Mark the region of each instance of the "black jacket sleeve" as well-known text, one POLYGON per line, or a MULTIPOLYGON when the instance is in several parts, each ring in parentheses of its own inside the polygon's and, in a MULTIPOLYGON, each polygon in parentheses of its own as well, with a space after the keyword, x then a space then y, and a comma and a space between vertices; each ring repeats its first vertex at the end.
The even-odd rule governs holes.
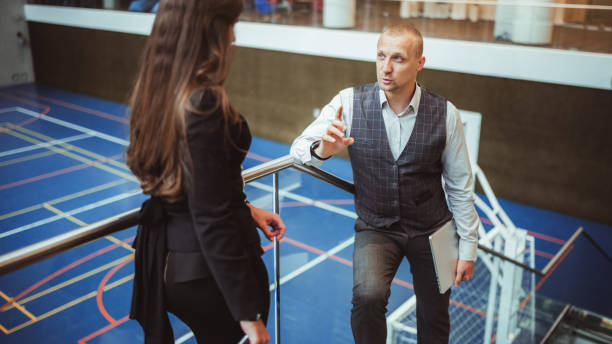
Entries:
POLYGON ((259 238, 248 208, 244 202, 245 197, 242 190, 241 169, 240 164, 245 154, 234 147, 224 136, 224 123, 222 114, 218 111, 208 115, 187 114, 187 140, 192 163, 191 175, 186 192, 194 229, 203 255, 214 278, 225 299, 227 305, 236 321, 251 319, 257 314, 264 312, 261 297, 261 286, 257 282, 256 272, 253 268, 253 259, 260 259, 254 253, 253 247, 260 248, 259 238))

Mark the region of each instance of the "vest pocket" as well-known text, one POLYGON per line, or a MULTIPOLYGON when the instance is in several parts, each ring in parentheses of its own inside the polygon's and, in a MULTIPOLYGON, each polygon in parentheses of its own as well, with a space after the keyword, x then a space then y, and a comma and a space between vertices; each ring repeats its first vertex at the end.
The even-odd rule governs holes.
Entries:
POLYGON ((417 207, 431 199, 433 197, 433 193, 430 190, 426 190, 417 195, 414 202, 417 207))

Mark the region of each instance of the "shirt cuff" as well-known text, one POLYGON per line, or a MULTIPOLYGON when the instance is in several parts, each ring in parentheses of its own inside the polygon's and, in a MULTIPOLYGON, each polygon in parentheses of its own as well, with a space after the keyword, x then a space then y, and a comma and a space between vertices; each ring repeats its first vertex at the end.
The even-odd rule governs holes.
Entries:
POLYGON ((470 261, 475 261, 477 257, 478 242, 472 242, 461 239, 459 241, 459 260, 470 261))
POLYGON ((316 167, 320 167, 323 164, 324 160, 321 160, 316 157, 312 155, 310 155, 310 160, 304 163, 310 166, 316 167))

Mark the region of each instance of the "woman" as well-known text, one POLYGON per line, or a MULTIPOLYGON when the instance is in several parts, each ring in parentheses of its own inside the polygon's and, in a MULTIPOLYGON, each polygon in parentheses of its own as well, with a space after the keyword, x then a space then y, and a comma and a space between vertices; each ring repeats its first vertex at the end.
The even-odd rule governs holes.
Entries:
POLYGON ((252 140, 246 121, 229 102, 223 86, 229 72, 231 51, 234 40, 233 28, 242 9, 243 0, 162 0, 146 47, 137 81, 131 99, 130 131, 131 141, 127 151, 127 164, 140 181, 143 192, 152 196, 141 208, 138 234, 134 244, 136 248, 135 274, 131 317, 138 320, 144 329, 146 343, 171 343, 173 338, 166 311, 172 312, 190 327, 199 343, 237 343, 246 332, 251 343, 267 343, 270 339, 265 327, 269 305, 269 287, 266 269, 261 259, 262 250, 256 226, 262 229, 268 239, 283 237, 285 227, 278 215, 255 208, 244 199, 241 165, 252 140))

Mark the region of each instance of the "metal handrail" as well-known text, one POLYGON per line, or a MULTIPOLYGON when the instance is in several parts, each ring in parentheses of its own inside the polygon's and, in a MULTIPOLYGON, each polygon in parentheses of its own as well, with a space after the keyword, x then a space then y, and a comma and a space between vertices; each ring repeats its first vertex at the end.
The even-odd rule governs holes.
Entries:
POLYGON ((0 275, 6 274, 68 250, 89 242, 131 227, 137 224, 139 208, 137 208, 108 218, 103 220, 53 237, 22 248, 5 254, 0 257, 0 275))
MULTIPOLYGON (((92 224, 42 241, 8 253, 0 256, 0 276, 80 245, 133 226, 137 224, 139 208, 137 208, 92 224)), ((293 168, 353 194, 355 189, 352 183, 334 175, 312 166, 308 166, 296 161, 289 154, 243 171, 242 175, 246 183, 251 182, 289 168, 293 168)), ((540 276, 545 276, 549 274, 580 234, 584 234, 591 243, 597 248, 610 260, 610 258, 581 227, 575 233, 542 271, 535 269, 482 245, 477 246, 482 250, 540 276)))
MULTIPOLYGON (((118 215, 110 217, 106 219, 62 234, 36 243, 8 253, 0 256, 0 275, 14 271, 67 250, 136 225, 138 221, 138 217, 139 207, 118 215)), ((266 176, 273 173, 292 166, 293 161, 289 155, 281 158, 259 165, 244 171, 243 176, 246 183, 266 176)))
POLYGON ((563 319, 570 310, 571 310, 572 306, 569 304, 567 304, 560 313, 555 320, 553 324, 549 329, 541 341, 540 344, 546 344, 551 337, 552 335, 561 323, 563 319))

